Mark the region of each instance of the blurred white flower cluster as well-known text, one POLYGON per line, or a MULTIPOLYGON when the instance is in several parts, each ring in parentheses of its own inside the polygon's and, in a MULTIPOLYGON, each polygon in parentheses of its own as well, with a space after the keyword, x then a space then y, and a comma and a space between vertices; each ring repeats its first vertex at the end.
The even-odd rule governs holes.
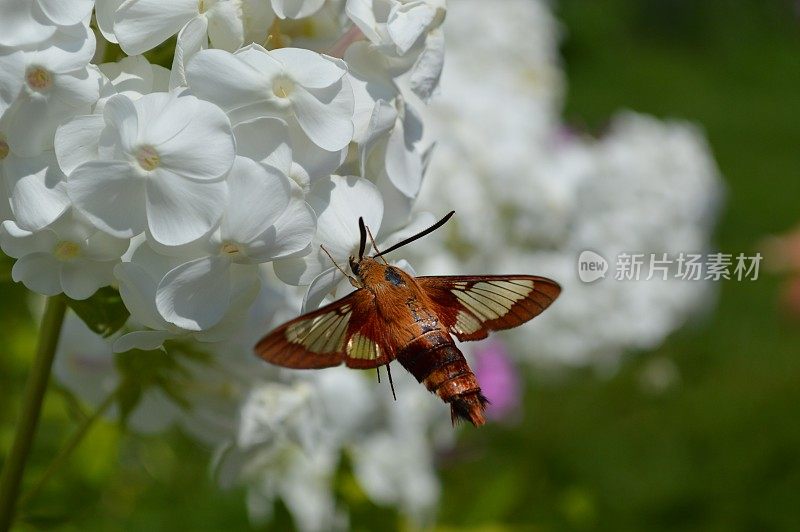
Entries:
POLYGON ((348 528, 347 508, 335 499, 332 485, 345 452, 356 479, 371 501, 395 507, 422 524, 432 519, 440 490, 433 465, 434 451, 453 442, 446 410, 404 371, 394 373, 398 399, 359 372, 342 368, 311 372, 280 370, 253 358, 252 345, 276 324, 318 304, 340 286, 341 278, 321 246, 341 265, 358 248, 358 216, 363 216, 380 245, 391 245, 432 222, 433 215, 414 211, 418 196, 430 212, 459 211, 451 225, 409 249, 419 273, 532 273, 551 276, 566 288, 558 303, 539 319, 507 336, 532 356, 577 362, 656 344, 700 304, 707 290, 697 284, 604 282, 581 286, 576 275, 577 255, 585 248, 600 252, 701 250, 707 246, 719 182, 707 148, 695 129, 628 114, 616 118, 606 136, 596 141, 567 133, 559 120, 563 82, 557 56, 558 28, 544 0, 503 0, 502 8, 476 0, 451 0, 446 22, 442 0, 0 0, 0 247, 16 260, 12 276, 40 295, 67 294, 78 312, 80 300, 102 307, 110 289, 131 318, 103 339, 76 318, 67 321, 55 372, 63 385, 87 402, 98 404, 111 395, 123 397, 106 412, 137 432, 153 433, 175 425, 215 448, 214 471, 222 486, 247 485, 251 518, 267 519, 276 498, 282 499, 303 531, 348 528), (147 61, 167 49, 169 70, 147 61), (441 94, 437 96, 447 34, 448 50, 441 94))
POLYGON ((541 364, 585 364, 614 365, 626 349, 654 348, 670 333, 706 306, 714 291, 711 283, 670 280, 615 281, 613 268, 604 279, 588 285, 578 280, 578 257, 583 250, 593 250, 613 263, 619 253, 707 252, 723 188, 713 157, 698 127, 684 122, 666 122, 629 112, 619 112, 599 139, 571 130, 560 121, 563 78, 558 62, 558 26, 545 1, 507 0, 501 13, 480 0, 453 0, 450 4, 445 32, 449 47, 440 96, 430 110, 429 129, 438 142, 420 204, 429 210, 457 210, 448 230, 435 233, 412 248, 414 268, 427 274, 524 273, 555 278, 564 288, 557 302, 535 321, 503 335, 518 358, 541 364), (480 35, 481 47, 471 46, 474 35, 480 35))

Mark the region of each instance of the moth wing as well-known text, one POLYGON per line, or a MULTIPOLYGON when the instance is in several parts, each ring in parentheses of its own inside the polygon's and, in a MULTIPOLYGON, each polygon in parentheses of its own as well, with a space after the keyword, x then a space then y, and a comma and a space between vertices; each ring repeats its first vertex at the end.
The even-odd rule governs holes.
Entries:
POLYGON ((368 369, 386 364, 392 360, 393 355, 385 342, 372 294, 364 289, 359 289, 343 298, 312 312, 300 316, 280 326, 259 341, 254 351, 267 362, 288 368, 303 369, 324 368, 338 365, 345 362, 348 367, 368 369))
POLYGON ((555 281, 542 277, 526 275, 506 275, 488 276, 453 276, 419 277, 416 280, 432 301, 441 322, 461 341, 479 340, 487 337, 490 331, 509 329, 525 323, 543 312, 560 294, 561 288, 555 281))

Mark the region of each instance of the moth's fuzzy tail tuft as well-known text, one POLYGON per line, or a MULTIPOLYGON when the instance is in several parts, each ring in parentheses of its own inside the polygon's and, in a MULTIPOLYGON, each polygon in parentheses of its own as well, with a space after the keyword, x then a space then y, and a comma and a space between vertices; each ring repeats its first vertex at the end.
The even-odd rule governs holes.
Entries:
POLYGON ((485 417, 484 413, 489 401, 479 390, 467 393, 456 396, 450 403, 451 411, 451 420, 454 426, 460 421, 468 421, 477 427, 485 424, 485 417))

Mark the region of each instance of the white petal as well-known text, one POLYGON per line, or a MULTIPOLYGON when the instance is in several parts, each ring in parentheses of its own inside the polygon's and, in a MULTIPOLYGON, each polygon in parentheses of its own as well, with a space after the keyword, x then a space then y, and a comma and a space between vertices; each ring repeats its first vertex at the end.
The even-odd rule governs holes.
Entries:
POLYGON ((240 2, 217 2, 206 14, 208 21, 208 32, 209 38, 214 48, 222 49, 232 52, 240 48, 244 41, 244 25, 242 17, 242 8, 240 2))
POLYGON ((288 175, 291 169, 292 161, 292 149, 289 144, 289 132, 286 122, 277 118, 265 117, 239 123, 234 128, 234 132, 238 154, 274 167, 288 175))
POLYGON ((14 102, 22 89, 25 70, 25 63, 23 54, 20 51, 5 55, 0 55, 0 117, 4 113, 9 106, 14 102))
POLYGON ((284 283, 294 286, 308 285, 323 271, 331 265, 330 259, 322 253, 318 246, 313 244, 309 253, 298 258, 294 257, 275 260, 273 264, 274 271, 277 277, 284 283))
POLYGON ((292 18, 296 19, 310 16, 319 10, 324 3, 324 0, 272 0, 272 6, 277 16, 283 19, 288 18, 292 18))
POLYGON ((415 198, 419 192, 422 183, 423 171, 422 156, 415 146, 416 139, 411 131, 406 131, 403 121, 397 121, 394 130, 390 133, 386 149, 385 167, 387 176, 400 192, 410 198, 415 198))
POLYGON ((227 179, 229 190, 229 204, 221 225, 222 239, 240 243, 249 243, 270 227, 286 211, 290 198, 290 189, 287 177, 275 169, 263 166, 253 160, 243 157, 238 157, 227 179))
POLYGON ((402 193, 397 188, 389 179, 384 170, 376 180, 375 183, 383 198, 385 207, 381 230, 384 235, 392 232, 407 225, 415 202, 415 198, 410 198, 402 193))
POLYGON ((20 158, 9 154, 4 162, 3 169, 9 189, 10 203, 17 222, 21 228, 33 231, 41 229, 53 222, 64 213, 69 206, 64 177, 57 164, 54 156, 50 153, 35 158, 20 158))
POLYGON ((445 43, 444 34, 440 28, 428 34, 426 40, 425 47, 412 68, 409 80, 410 86, 414 93, 418 95, 426 103, 435 93, 439 86, 444 63, 445 51, 445 43))
POLYGON ((156 241, 165 245, 178 245, 188 243, 209 233, 221 218, 228 197, 227 186, 225 182, 199 183, 184 179, 168 171, 157 171, 158 175, 147 180, 146 190, 147 204, 147 220, 149 232, 156 241))
POLYGON ((410 3, 408 4, 400 4, 392 10, 387 22, 387 30, 389 35, 396 46, 399 55, 404 55, 417 41, 424 33, 434 20, 436 12, 433 8, 423 3, 410 3))
POLYGON ((332 267, 319 274, 311 283, 304 297, 302 305, 301 312, 305 313, 318 308, 324 299, 333 292, 344 278, 344 276, 337 268, 332 267))
MULTIPOLYGON (((58 100, 74 110, 69 114, 86 114, 90 111, 89 107, 95 104, 99 98, 102 76, 96 68, 92 67, 91 69, 85 69, 67 74, 54 75, 53 99, 58 100)), ((63 118, 59 117, 56 125, 60 125, 63 118)))
POLYGON ((96 21, 101 33, 105 39, 113 43, 119 42, 114 33, 114 18, 117 10, 125 0, 97 0, 95 11, 96 21))
POLYGON ((60 274, 60 282, 64 292, 68 297, 78 300, 86 299, 96 292, 100 287, 109 285, 113 279, 113 273, 114 264, 111 262, 98 262, 80 261, 78 262, 62 264, 60 274))
POLYGON ((379 43, 381 39, 375 29, 377 23, 373 9, 373 0, 347 0, 346 9, 347 16, 353 21, 371 42, 375 43, 379 43))
POLYGON ((49 253, 56 244, 58 239, 54 232, 50 230, 39 231, 34 233, 20 228, 14 221, 6 220, 0 226, 0 246, 5 254, 13 258, 17 258, 34 253, 49 253))
POLYGON ((295 115, 302 129, 315 144, 328 151, 337 151, 347 146, 353 137, 354 129, 352 120, 353 112, 353 100, 352 91, 347 80, 343 80, 326 89, 308 90, 297 85, 290 97, 295 115))
POLYGON ((7 134, 6 141, 12 152, 25 157, 35 156, 52 147, 55 130, 60 122, 70 114, 71 109, 60 102, 41 98, 31 99, 27 97, 21 97, 16 102, 4 115, 5 127, 7 134))
POLYGON ((228 310, 231 294, 231 287, 229 270, 230 261, 221 257, 205 257, 183 264, 170 271, 161 281, 157 290, 156 303, 160 314, 167 321, 186 330, 198 331, 207 329, 218 323, 228 310))
POLYGON ((103 115, 92 114, 77 117, 62 125, 56 130, 54 145, 58 163, 64 173, 69 174, 79 165, 98 158, 98 145, 101 133, 106 124, 103 115))
POLYGON ((66 26, 80 23, 90 14, 94 5, 94 0, 38 0, 38 4, 46 16, 55 24, 61 26, 66 26))
POLYGON ((365 224, 371 229, 373 235, 377 235, 380 231, 384 209, 382 197, 374 184, 364 178, 332 176, 329 181, 321 181, 314 186, 308 200, 318 217, 317 239, 331 252, 336 259, 345 259, 358 248, 360 237, 358 219, 363 216, 365 224))
POLYGON ((117 339, 113 344, 113 351, 116 353, 122 353, 134 349, 138 349, 148 351, 160 348, 164 342, 177 337, 175 333, 169 331, 147 330, 137 331, 125 334, 117 339))
POLYGON ((339 81, 347 72, 346 64, 342 61, 308 50, 300 48, 279 48, 271 52, 272 57, 280 61, 293 80, 307 88, 325 88, 339 81))
POLYGON ((397 118, 397 111, 394 106, 379 98, 368 111, 364 109, 361 117, 356 114, 355 122, 357 125, 357 135, 354 141, 362 145, 364 155, 368 151, 372 145, 380 139, 383 134, 395 125, 397 118), (363 125, 359 126, 359 121, 363 121, 363 125))
MULTIPOLYGON (((235 55, 221 50, 203 50, 192 57, 186 68, 186 76, 188 84, 194 94, 203 99, 215 103, 228 112, 235 109, 256 103, 265 101, 267 92, 272 87, 269 76, 241 59, 240 53, 235 55)), ((255 52, 273 63, 273 70, 280 70, 280 64, 267 56, 266 52, 255 52)))
POLYGON ((47 40, 55 33, 57 27, 37 15, 38 7, 35 2, 28 0, 4 0, 2 4, 3 21, 2 19, 3 30, 0 34, 0 46, 15 47, 37 43, 47 40))
POLYGON ((140 122, 137 107, 129 97, 124 95, 115 95, 108 100, 103 110, 103 116, 104 120, 114 132, 116 136, 115 140, 125 152, 132 152, 134 148, 139 142, 139 138, 140 122))
POLYGON ((316 228, 316 217, 310 206, 303 199, 293 198, 285 212, 275 223, 273 229, 262 234, 247 246, 247 256, 259 262, 264 262, 301 254, 308 251, 316 228))
POLYGON ((299 165, 312 182, 322 178, 326 178, 336 171, 345 161, 349 146, 337 151, 328 151, 321 148, 311 140, 294 120, 289 126, 290 144, 292 148, 292 156, 293 162, 292 169, 288 175, 300 183, 294 174, 294 166, 299 165))
POLYGON ((167 324, 160 315, 156 307, 155 299, 156 291, 159 279, 155 279, 140 265, 132 263, 122 263, 116 265, 113 271, 115 277, 119 282, 119 289, 122 299, 134 320, 149 328, 161 330, 168 328, 167 324))
POLYGON ((125 95, 134 100, 152 92, 163 92, 169 90, 169 70, 161 66, 152 64, 142 55, 128 56, 117 62, 99 64, 100 70, 107 76, 118 93, 125 95))
POLYGON ((52 296, 62 292, 59 276, 60 263, 51 254, 45 253, 33 253, 20 258, 15 263, 12 269, 12 277, 14 281, 21 282, 29 289, 37 293, 48 296, 52 296))
POLYGON ((52 37, 42 44, 41 49, 27 53, 28 64, 38 64, 53 72, 65 74, 85 69, 94 55, 96 48, 96 37, 87 24, 80 23, 75 25, 59 27, 52 37))
POLYGON ((185 68, 188 62, 195 54, 204 49, 208 48, 208 18, 204 16, 198 16, 189 21, 179 32, 176 44, 170 78, 170 88, 174 89, 178 87, 188 85, 186 78, 185 68))
POLYGON ((190 20, 199 13, 197 0, 171 0, 167 2, 160 0, 126 0, 117 11, 115 15, 114 32, 123 50, 127 55, 135 55, 140 54, 153 48, 175 34, 190 20))
POLYGON ((157 146, 168 141, 182 132, 188 127, 195 112, 198 99, 188 94, 183 94, 179 91, 174 91, 170 93, 154 93, 146 95, 134 101, 133 106, 136 113, 138 122, 137 137, 137 144, 146 144, 157 146))
POLYGON ((191 120, 186 128, 170 139, 156 146, 163 167, 181 176, 200 181, 215 180, 224 176, 232 167, 235 156, 235 141, 229 120, 223 111, 215 105, 190 97, 196 100, 191 120))
POLYGON ((260 293, 261 287, 259 266, 254 264, 240 264, 232 263, 229 269, 231 287, 230 291, 231 295, 229 305, 225 315, 220 322, 206 330, 194 333, 193 337, 202 342, 218 342, 229 340, 232 334, 241 332, 243 323, 247 321, 249 310, 260 293))
POLYGON ((101 231, 97 231, 86 240, 86 247, 84 248, 83 255, 88 260, 101 262, 104 261, 115 261, 121 257, 128 249, 130 245, 129 239, 120 239, 101 231))
POLYGON ((119 238, 128 238, 143 231, 147 225, 143 207, 145 188, 144 181, 133 173, 129 163, 114 161, 92 161, 77 167, 69 177, 67 183, 67 193, 77 209, 91 220, 95 226, 119 238))

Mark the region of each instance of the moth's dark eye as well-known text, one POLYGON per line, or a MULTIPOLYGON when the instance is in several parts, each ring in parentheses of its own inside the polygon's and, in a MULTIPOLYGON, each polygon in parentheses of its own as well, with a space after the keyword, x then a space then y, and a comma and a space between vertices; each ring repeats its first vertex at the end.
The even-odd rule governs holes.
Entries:
POLYGON ((359 264, 357 260, 353 257, 350 257, 349 262, 351 269, 352 270, 354 274, 358 275, 359 271, 359 264))

